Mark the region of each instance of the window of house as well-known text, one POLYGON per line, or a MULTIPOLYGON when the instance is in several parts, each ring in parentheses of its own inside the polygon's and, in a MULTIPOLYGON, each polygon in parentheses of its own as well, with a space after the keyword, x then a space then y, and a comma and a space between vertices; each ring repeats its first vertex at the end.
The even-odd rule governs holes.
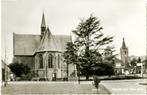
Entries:
POLYGON ((43 57, 40 53, 39 58, 39 63, 40 65, 39 64, 40 68, 43 68, 43 57))
POLYGON ((48 68, 53 68, 53 56, 50 54, 48 58, 48 68))

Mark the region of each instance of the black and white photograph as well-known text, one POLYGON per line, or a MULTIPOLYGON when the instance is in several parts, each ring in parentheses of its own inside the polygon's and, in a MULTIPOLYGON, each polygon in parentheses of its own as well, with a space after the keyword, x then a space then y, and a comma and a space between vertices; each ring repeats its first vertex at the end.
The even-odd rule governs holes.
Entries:
POLYGON ((0 51, 1 65, 1 95, 147 95, 147 23, 147 0, 1 0, 1 28, 1 47, 0 51))

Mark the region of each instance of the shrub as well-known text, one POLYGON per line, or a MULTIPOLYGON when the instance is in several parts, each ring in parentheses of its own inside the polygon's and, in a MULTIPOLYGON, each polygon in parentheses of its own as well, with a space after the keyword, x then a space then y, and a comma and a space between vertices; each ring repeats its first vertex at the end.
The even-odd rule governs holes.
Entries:
POLYGON ((30 68, 28 66, 21 63, 11 63, 9 66, 11 70, 17 77, 21 77, 22 75, 26 75, 30 73, 30 68))

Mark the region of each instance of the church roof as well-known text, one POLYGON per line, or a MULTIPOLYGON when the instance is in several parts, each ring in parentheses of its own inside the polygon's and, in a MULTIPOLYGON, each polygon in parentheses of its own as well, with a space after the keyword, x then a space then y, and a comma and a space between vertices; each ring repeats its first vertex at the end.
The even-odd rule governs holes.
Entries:
POLYGON ((71 42, 71 36, 59 35, 52 35, 49 29, 47 29, 44 36, 43 37, 38 47, 36 48, 35 53, 39 52, 48 51, 56 51, 61 52, 65 51, 66 47, 66 43, 69 42, 71 42))
POLYGON ((36 35, 24 34, 15 34, 14 32, 13 37, 13 51, 14 55, 33 55, 36 48, 39 44, 40 42, 40 35, 36 35))
POLYGON ((71 42, 71 36, 61 35, 53 35, 48 31, 47 30, 43 38, 42 37, 42 41, 40 37, 41 37, 40 35, 36 35, 24 34, 13 34, 13 49, 14 47, 13 51, 14 55, 27 55, 31 56, 35 54, 34 53, 38 52, 49 51, 57 51, 61 52, 65 51, 66 47, 66 43, 69 42, 71 42))
POLYGON ((66 50, 66 46, 67 42, 72 42, 71 36, 63 35, 52 35, 53 38, 56 44, 57 48, 57 50, 62 51, 62 52, 66 50))
POLYGON ((125 49, 127 48, 125 42, 124 37, 123 39, 122 48, 125 49))

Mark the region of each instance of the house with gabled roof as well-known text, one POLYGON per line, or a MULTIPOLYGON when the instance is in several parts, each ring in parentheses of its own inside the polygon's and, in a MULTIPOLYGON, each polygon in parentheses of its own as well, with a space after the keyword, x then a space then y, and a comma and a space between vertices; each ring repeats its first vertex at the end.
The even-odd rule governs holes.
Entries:
MULTIPOLYGON (((41 29, 41 35, 19 34, 13 33, 13 50, 14 58, 20 61, 21 63, 26 64, 31 68, 31 70, 34 74, 34 76, 32 77, 46 78, 50 80, 52 80, 53 77, 59 78, 63 78, 67 77, 66 70, 66 64, 64 61, 62 54, 65 51, 67 42, 72 42, 71 36, 59 35, 53 35, 50 30, 49 27, 46 27, 44 12, 42 16, 41 29)), ((71 72, 72 74, 72 71, 71 72)))

